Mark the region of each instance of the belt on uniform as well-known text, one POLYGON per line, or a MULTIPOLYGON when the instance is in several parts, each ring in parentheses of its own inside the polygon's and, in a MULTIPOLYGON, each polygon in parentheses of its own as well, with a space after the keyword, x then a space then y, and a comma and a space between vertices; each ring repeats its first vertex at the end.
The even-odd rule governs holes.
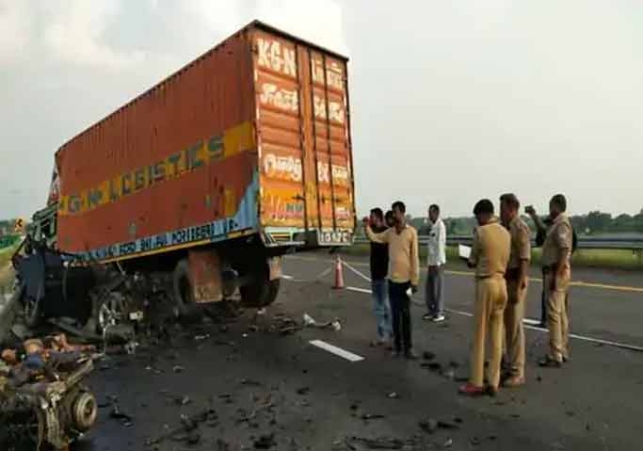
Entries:
POLYGON ((505 274, 501 273, 494 273, 496 274, 484 275, 476 275, 475 277, 479 280, 484 280, 492 278, 500 278, 500 279, 504 278, 505 274))

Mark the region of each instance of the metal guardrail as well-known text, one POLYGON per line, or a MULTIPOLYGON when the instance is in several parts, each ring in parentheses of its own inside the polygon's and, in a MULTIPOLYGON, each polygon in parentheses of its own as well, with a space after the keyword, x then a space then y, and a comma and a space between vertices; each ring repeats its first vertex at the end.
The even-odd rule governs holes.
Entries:
MULTIPOLYGON (((598 237, 582 237, 578 236, 578 249, 615 249, 624 250, 643 251, 643 238, 618 238, 612 237, 608 238, 598 237)), ((447 245, 454 245, 461 244, 470 246, 472 242, 472 236, 451 236, 447 238, 447 245)), ((369 241, 365 236, 355 237, 355 244, 367 244, 369 241)), ((426 245, 428 242, 428 236, 420 236, 419 241, 420 245, 426 245)), ((535 240, 532 238, 532 246, 535 246, 535 240)))

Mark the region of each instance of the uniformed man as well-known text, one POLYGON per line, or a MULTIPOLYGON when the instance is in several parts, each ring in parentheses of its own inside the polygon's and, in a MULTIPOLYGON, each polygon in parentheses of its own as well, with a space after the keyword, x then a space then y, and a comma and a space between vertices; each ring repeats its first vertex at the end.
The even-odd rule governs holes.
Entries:
POLYGON ((520 203, 514 194, 509 193, 501 196, 500 201, 501 219, 503 224, 509 231, 511 238, 511 245, 510 256, 505 277, 507 285, 508 301, 504 314, 504 321, 507 352, 508 377, 503 382, 504 387, 517 387, 525 384, 525 337, 523 323, 528 282, 528 274, 531 255, 530 230, 526 223, 521 218, 519 213, 520 203))
POLYGON ((569 358, 568 347, 569 337, 566 299, 571 276, 571 268, 570 261, 573 244, 573 232, 570 220, 566 214, 567 202, 565 196, 557 193, 550 201, 549 207, 552 224, 549 228, 543 245, 542 262, 544 278, 544 286, 546 290, 547 318, 550 340, 550 351, 539 363, 542 367, 560 367, 569 358))
MULTIPOLYGON (((554 222, 549 216, 543 219, 538 216, 533 206, 527 206, 524 211, 530 215, 537 229, 536 242, 536 246, 543 246, 548 230, 554 222)), ((545 328, 547 327, 547 307, 546 303, 547 295, 547 290, 544 284, 543 285, 541 296, 541 310, 540 327, 545 328)), ((571 252, 572 258, 577 247, 578 241, 577 236, 572 223, 572 250, 571 252)), ((569 326, 569 317, 570 313, 569 306, 569 293, 567 293, 566 302, 566 311, 568 318, 568 328, 569 326)), ((543 272, 543 281, 546 275, 543 272)))
POLYGON ((475 269, 476 284, 475 289, 474 325, 475 329, 471 359, 471 373, 469 382, 459 388, 460 393, 471 396, 480 395, 486 391, 495 396, 500 382, 500 369, 502 353, 502 337, 504 312, 507 301, 507 286, 504 278, 510 254, 510 234, 500 223, 494 215, 494 206, 490 200, 484 198, 476 204, 473 212, 479 224, 475 231, 468 265, 475 269), (488 369, 488 387, 484 388, 485 346, 487 335, 490 339, 491 357, 488 369))

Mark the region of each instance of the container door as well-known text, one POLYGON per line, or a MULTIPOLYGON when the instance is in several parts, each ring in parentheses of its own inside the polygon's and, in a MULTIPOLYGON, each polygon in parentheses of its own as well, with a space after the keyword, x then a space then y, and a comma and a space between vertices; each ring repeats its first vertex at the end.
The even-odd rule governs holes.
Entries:
POLYGON ((324 231, 328 233, 354 230, 353 192, 348 125, 345 63, 326 56, 305 45, 257 29, 253 35, 257 115, 257 131, 261 170, 261 222, 264 227, 293 232, 308 231, 324 231))
POLYGON ((308 229, 317 213, 313 209, 316 202, 308 200, 305 188, 307 178, 304 169, 304 146, 305 134, 302 118, 304 106, 300 100, 300 75, 297 49, 293 42, 256 30, 253 34, 253 53, 255 72, 257 131, 258 147, 260 162, 260 186, 261 224, 267 228, 277 228, 295 232, 308 229))
POLYGON ((317 174, 320 220, 322 232, 321 241, 342 242, 346 240, 345 232, 352 231, 355 225, 350 135, 349 130, 348 101, 346 85, 346 63, 316 51, 308 51, 308 62, 311 74, 310 83, 311 99, 313 106, 312 117, 306 119, 312 123, 313 136, 311 152, 314 156, 317 174))

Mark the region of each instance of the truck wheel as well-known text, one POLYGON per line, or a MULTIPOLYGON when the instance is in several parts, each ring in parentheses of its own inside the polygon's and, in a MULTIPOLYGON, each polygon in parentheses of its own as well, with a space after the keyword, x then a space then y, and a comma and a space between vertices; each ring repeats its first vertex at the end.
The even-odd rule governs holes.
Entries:
POLYGON ((181 317, 192 317, 198 314, 199 310, 197 305, 194 301, 192 293, 192 288, 189 277, 189 267, 187 259, 182 259, 177 265, 173 274, 173 293, 175 308, 175 315, 181 317))
POLYGON ((22 300, 24 320, 27 327, 31 329, 36 328, 40 324, 41 318, 41 313, 42 307, 41 302, 34 298, 25 294, 22 300))
POLYGON ((280 285, 281 279, 274 279, 276 280, 271 280, 269 286, 269 292, 267 302, 266 306, 267 305, 269 305, 273 303, 276 299, 278 295, 280 289, 280 285))
POLYGON ((262 308, 272 304, 275 300, 279 291, 280 283, 280 279, 270 280, 267 268, 263 269, 257 269, 248 282, 244 285, 240 286, 239 290, 241 295, 241 302, 245 307, 258 308, 262 308))

